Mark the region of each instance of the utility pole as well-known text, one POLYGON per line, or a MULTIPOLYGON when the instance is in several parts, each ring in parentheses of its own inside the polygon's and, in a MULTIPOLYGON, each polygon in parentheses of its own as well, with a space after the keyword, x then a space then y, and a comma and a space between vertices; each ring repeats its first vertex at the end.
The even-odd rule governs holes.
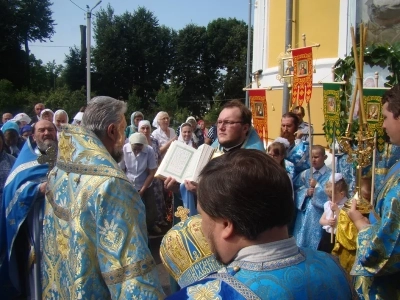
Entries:
MULTIPOLYGON (((251 32, 252 24, 251 26, 252 20, 252 0, 249 0, 249 10, 248 29, 248 34, 247 53, 247 61, 246 80, 246 87, 249 87, 251 81, 250 74, 250 67, 251 47, 251 32)), ((246 95, 245 104, 248 108, 249 106, 249 92, 250 91, 246 90, 246 95)))
POLYGON ((91 49, 91 17, 92 11, 103 1, 101 0, 97 2, 97 3, 91 10, 87 4, 86 8, 87 7, 87 55, 87 102, 88 104, 91 98, 91 49))

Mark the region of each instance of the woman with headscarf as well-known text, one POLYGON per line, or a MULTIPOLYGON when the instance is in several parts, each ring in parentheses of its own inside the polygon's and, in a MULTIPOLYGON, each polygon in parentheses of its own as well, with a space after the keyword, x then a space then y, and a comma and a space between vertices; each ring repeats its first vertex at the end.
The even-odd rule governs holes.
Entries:
POLYGON ((20 132, 19 125, 15 122, 10 120, 3 125, 1 129, 4 135, 4 138, 5 142, 4 147, 8 148, 9 153, 13 156, 17 158, 25 142, 25 140, 20 137, 19 132, 20 132))
POLYGON ((190 123, 183 123, 180 127, 180 133, 178 139, 178 141, 185 143, 185 144, 194 148, 197 149, 197 144, 194 142, 192 132, 193 134, 193 129, 190 123))
POLYGON ((69 120, 69 118, 67 112, 64 110, 60 110, 62 109, 55 111, 53 118, 53 123, 56 127, 58 132, 59 131, 60 131, 62 123, 63 124, 68 124, 69 120))
POLYGON ((26 125, 20 129, 20 136, 25 140, 27 140, 32 134, 33 129, 31 125, 26 125))
POLYGON ((127 126, 126 130, 125 131, 126 138, 129 138, 130 135, 136 132, 138 132, 138 125, 140 121, 144 119, 144 115, 140 111, 136 111, 131 114, 131 125, 127 126))
POLYGON ((11 170, 16 159, 16 158, 6 152, 5 141, 4 136, 2 131, 0 131, 0 202, 2 198, 3 190, 4 186, 10 171, 11 170))
MULTIPOLYGON (((157 222, 156 220, 157 225, 165 226, 169 224, 165 221, 166 217, 166 211, 165 200, 163 190, 163 184, 161 180, 155 177, 151 186, 153 189, 156 202, 157 210, 157 222)), ((161 156, 159 144, 157 140, 151 135, 151 126, 149 120, 141 120, 138 125, 138 132, 144 134, 148 142, 148 145, 152 147, 154 151, 156 160, 158 165, 160 164, 161 160, 161 156)))
MULTIPOLYGON (((198 125, 196 120, 193 116, 189 116, 186 120, 185 123, 187 123, 191 125, 192 127, 192 138, 194 142, 195 142, 197 146, 201 146, 204 142, 204 136, 202 131, 198 125)), ((180 135, 180 128, 182 127, 178 127, 176 131, 177 136, 179 137, 180 135)))
POLYGON ((158 128, 152 132, 152 136, 159 142, 160 152, 162 157, 164 156, 169 147, 173 141, 177 140, 177 137, 173 129, 169 127, 170 121, 170 119, 168 113, 163 111, 160 111, 156 116, 154 120, 153 121, 153 127, 154 127, 158 128))
POLYGON ((14 118, 10 120, 13 121, 17 122, 20 128, 21 129, 28 124, 30 124, 32 120, 31 119, 27 114, 23 113, 20 113, 15 116, 14 117, 14 118))
POLYGON ((41 111, 40 115, 40 119, 43 120, 47 120, 51 122, 53 122, 54 112, 50 109, 45 109, 41 111))

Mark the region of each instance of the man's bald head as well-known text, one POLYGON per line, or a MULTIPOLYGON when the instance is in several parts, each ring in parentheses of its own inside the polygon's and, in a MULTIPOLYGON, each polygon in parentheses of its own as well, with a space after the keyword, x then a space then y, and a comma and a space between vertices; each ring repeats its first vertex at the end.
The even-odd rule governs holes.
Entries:
POLYGON ((10 113, 4 113, 2 116, 2 120, 3 124, 7 122, 7 121, 12 119, 13 117, 14 116, 10 113))

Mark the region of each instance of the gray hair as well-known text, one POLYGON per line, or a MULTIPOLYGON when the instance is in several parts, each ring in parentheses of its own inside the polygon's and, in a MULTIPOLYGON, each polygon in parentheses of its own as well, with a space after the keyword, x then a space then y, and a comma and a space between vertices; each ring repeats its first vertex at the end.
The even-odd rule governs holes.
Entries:
POLYGON ((118 123, 122 120, 123 116, 120 116, 126 113, 127 109, 127 105, 125 102, 106 96, 99 96, 93 98, 89 103, 82 118, 82 124, 86 129, 90 130, 96 134, 101 140, 106 134, 107 129, 109 125, 118 123))

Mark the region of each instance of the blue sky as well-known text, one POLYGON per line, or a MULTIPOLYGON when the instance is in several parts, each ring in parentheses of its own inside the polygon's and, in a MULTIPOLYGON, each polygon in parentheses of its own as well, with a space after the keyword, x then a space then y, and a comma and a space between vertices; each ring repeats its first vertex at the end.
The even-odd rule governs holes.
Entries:
MULTIPOLYGON (((119 15, 126 11, 133 12, 139 6, 143 6, 152 11, 159 21, 159 25, 165 25, 177 30, 181 29, 190 23, 202 26, 206 26, 211 21, 218 18, 236 18, 247 22, 248 18, 248 14, 249 0, 116 0, 110 1, 104 0, 94 11, 94 12, 101 8, 106 8, 108 3, 114 8, 115 14, 119 15)), ((58 65, 64 63, 65 54, 69 53, 69 48, 75 45, 80 46, 80 32, 79 25, 86 25, 86 21, 85 12, 81 10, 69 0, 53 0, 52 12, 56 24, 55 29, 56 32, 52 38, 52 42, 41 43, 37 42, 31 44, 30 50, 36 57, 46 63, 54 59, 58 65)), ((73 0, 76 4, 85 9, 88 4, 92 8, 97 2, 97 0, 73 0)), ((95 43, 92 33, 92 45, 95 43)))

